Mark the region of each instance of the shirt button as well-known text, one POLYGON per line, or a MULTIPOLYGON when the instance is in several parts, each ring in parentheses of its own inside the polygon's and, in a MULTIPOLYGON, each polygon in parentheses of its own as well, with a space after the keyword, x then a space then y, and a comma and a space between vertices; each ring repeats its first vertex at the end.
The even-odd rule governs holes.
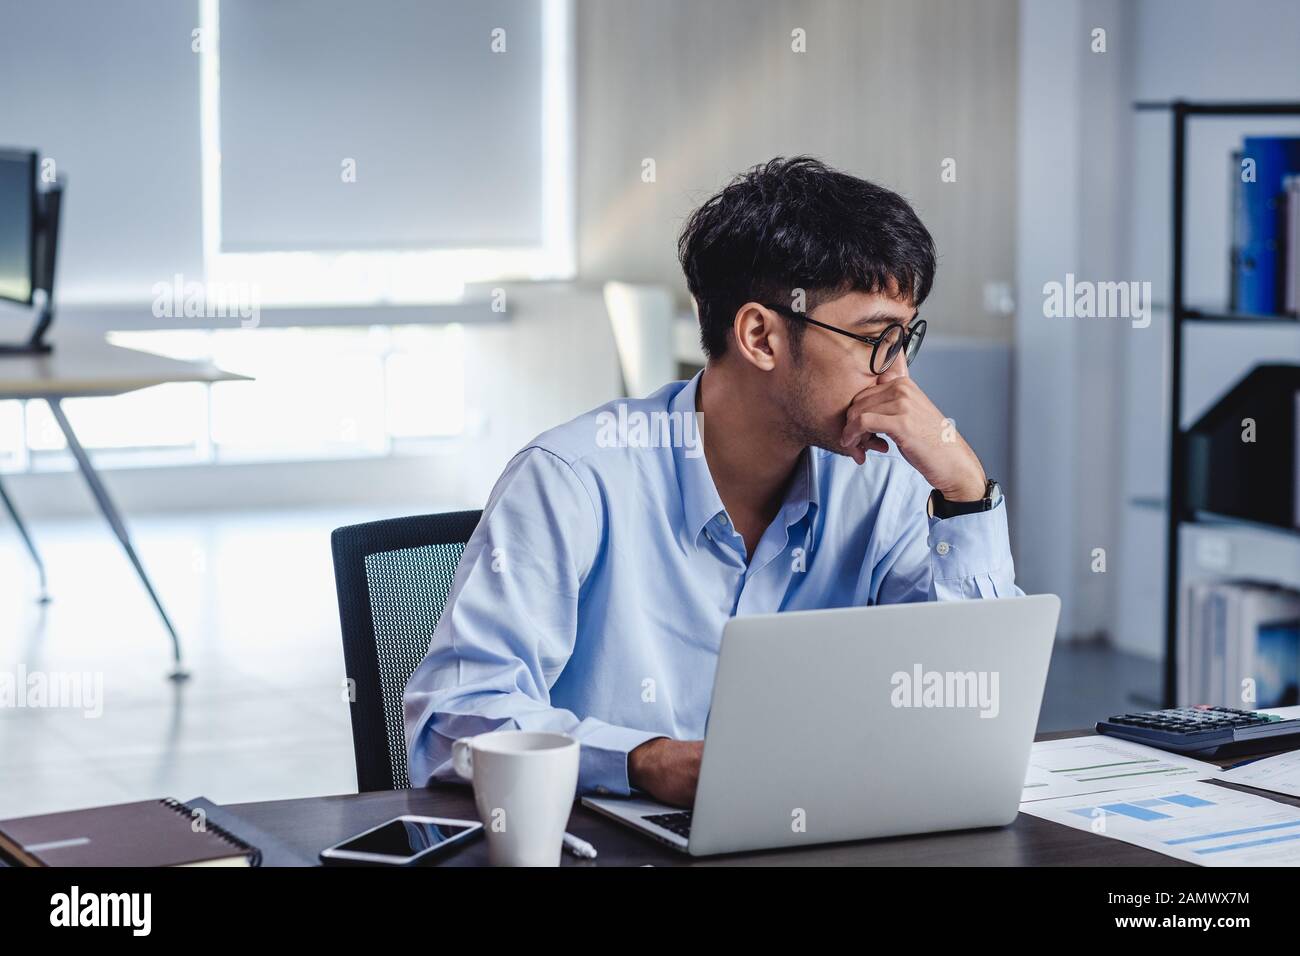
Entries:
POLYGON ((609 792, 608 788, 602 785, 600 785, 595 788, 597 793, 604 794, 609 792))
POLYGON ((937 553, 942 556, 948 554, 950 550, 950 546, 948 542, 944 541, 940 541, 936 547, 937 553))

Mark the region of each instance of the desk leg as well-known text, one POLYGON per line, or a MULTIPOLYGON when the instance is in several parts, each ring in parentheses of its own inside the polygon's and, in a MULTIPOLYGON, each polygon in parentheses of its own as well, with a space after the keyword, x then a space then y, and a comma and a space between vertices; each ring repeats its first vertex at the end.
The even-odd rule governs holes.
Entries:
POLYGON ((174 668, 169 678, 178 681, 186 679, 189 675, 183 667, 181 649, 177 633, 150 581, 148 576, 131 543, 126 527, 101 480, 62 409, 60 399, 49 399, 48 404, 87 483, 103 515, 116 535, 156 608, 170 636, 173 648, 174 668))
POLYGON ((40 590, 39 603, 48 603, 50 599, 48 594, 46 572, 41 558, 15 506, 5 490, 3 483, 0 483, 0 499, 16 527, 38 571, 40 590))

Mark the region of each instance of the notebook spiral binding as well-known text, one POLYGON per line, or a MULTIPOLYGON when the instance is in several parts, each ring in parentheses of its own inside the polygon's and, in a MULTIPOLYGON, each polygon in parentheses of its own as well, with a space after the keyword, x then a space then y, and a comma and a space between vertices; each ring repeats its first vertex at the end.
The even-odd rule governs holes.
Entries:
MULTIPOLYGON (((218 824, 209 821, 204 817, 204 829, 208 832, 212 833, 238 850, 249 854, 250 866, 257 867, 261 865, 262 855, 259 849, 248 844, 218 824)), ((178 813, 189 817, 193 819, 195 811, 187 805, 173 798, 164 798, 159 801, 164 805, 178 813)))

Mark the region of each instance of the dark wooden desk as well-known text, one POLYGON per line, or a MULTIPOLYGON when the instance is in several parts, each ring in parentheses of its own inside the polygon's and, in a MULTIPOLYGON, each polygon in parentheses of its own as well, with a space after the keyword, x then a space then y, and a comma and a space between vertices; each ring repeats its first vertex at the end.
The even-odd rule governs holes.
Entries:
MULTIPOLYGON (((566 852, 562 859, 565 866, 719 865, 874 866, 1189 866, 1193 865, 1131 845, 1021 814, 1007 827, 883 839, 699 858, 680 853, 575 803, 567 830, 594 845, 600 857, 593 861, 581 860, 566 852)), ((442 784, 433 788, 227 805, 228 810, 282 840, 311 859, 325 847, 401 814, 413 814, 478 819, 470 787, 442 784)), ((437 866, 486 866, 486 843, 481 839, 438 861, 437 866)), ((1039 740, 1088 735, 1091 731, 1038 734, 1039 740)), ((1300 807, 1300 799, 1268 792, 1267 797, 1300 807)), ((1236 757, 1214 762, 1224 766, 1243 758, 1236 757)))

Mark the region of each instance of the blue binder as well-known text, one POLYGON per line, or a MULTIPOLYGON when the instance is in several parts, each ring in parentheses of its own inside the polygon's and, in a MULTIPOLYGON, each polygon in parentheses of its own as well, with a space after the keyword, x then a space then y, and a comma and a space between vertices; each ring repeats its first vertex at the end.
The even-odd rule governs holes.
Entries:
POLYGON ((1234 311, 1271 315, 1283 312, 1284 292, 1285 252, 1283 244, 1286 207, 1282 180, 1290 173, 1300 173, 1300 138, 1266 137, 1245 137, 1241 156, 1255 161, 1255 182, 1241 182, 1240 169, 1236 185, 1238 191, 1236 233, 1235 240, 1234 311))

